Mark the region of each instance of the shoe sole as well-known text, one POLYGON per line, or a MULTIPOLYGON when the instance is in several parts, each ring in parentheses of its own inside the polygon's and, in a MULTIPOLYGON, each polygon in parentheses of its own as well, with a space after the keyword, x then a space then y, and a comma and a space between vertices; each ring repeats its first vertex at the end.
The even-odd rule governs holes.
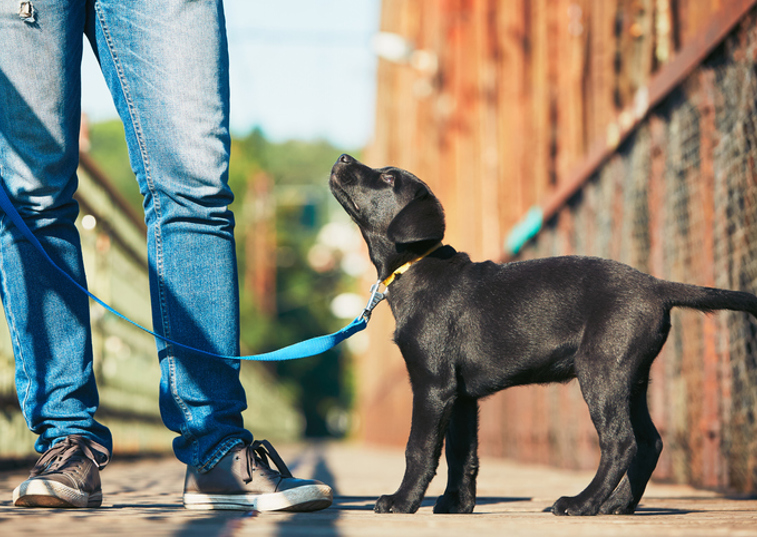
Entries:
POLYGON ((305 485, 280 492, 261 494, 242 494, 230 495, 191 493, 184 493, 183 498, 184 507, 188 509, 201 510, 245 510, 268 511, 290 511, 301 512, 321 510, 331 506, 333 498, 333 493, 330 487, 322 485, 305 485))
POLYGON ((90 494, 67 486, 58 482, 39 479, 35 479, 24 482, 13 491, 13 505, 21 507, 42 507, 65 508, 87 508, 100 507, 102 503, 102 492, 98 491, 90 494))

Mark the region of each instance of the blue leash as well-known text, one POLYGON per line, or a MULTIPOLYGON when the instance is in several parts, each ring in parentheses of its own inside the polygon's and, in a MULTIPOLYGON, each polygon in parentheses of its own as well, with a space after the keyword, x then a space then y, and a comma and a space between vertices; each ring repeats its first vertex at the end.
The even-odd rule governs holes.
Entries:
POLYGON ((91 299, 113 314, 143 331, 171 345, 196 353, 216 358, 235 360, 268 361, 282 361, 303 358, 317 355, 329 350, 356 333, 365 329, 373 309, 385 296, 377 291, 381 282, 377 282, 371 289, 371 294, 368 304, 361 315, 344 328, 334 333, 317 337, 282 348, 276 351, 256 355, 240 356, 229 356, 212 353, 179 343, 162 336, 130 319, 113 308, 94 295, 87 289, 74 280, 68 273, 54 262, 20 216, 10 200, 4 188, 0 186, 0 207, 24 236, 41 254, 53 267, 91 299))

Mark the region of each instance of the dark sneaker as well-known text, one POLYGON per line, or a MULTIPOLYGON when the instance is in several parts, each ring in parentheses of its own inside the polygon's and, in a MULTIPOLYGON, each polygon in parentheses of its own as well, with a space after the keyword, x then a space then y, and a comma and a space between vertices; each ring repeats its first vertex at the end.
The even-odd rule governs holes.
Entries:
POLYGON ((98 472, 110 461, 110 455, 107 449, 98 443, 78 435, 72 435, 57 443, 43 454, 32 469, 30 477, 13 491, 13 502, 15 506, 32 507, 99 507, 102 502, 101 480, 98 472))
POLYGON ((216 466, 206 473, 202 474, 192 467, 188 467, 186 475, 183 498, 184 506, 189 509, 227 509, 269 511, 281 510, 288 511, 314 511, 327 508, 332 504, 333 493, 330 487, 316 480, 306 480, 294 478, 283 461, 268 441, 254 441, 252 445, 236 447, 220 460, 216 466), (277 469, 273 470, 269 464, 269 457, 277 469))

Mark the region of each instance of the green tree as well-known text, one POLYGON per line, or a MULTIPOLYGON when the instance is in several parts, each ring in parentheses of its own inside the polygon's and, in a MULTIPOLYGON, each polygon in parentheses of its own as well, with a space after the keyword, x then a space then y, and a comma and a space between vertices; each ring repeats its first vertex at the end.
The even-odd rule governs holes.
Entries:
MULTIPOLYGON (((253 348, 258 352, 271 350, 312 337, 332 332, 341 327, 344 321, 335 319, 330 311, 331 300, 339 293, 350 288, 353 283, 335 266, 314 268, 308 262, 308 255, 321 229, 329 221, 329 206, 333 203, 328 187, 328 179, 331 167, 343 150, 323 141, 308 142, 296 141, 273 143, 267 142, 260 131, 255 131, 233 147, 261 164, 261 168, 273 181, 276 243, 276 314, 269 319, 255 314, 255 298, 244 294, 242 301, 246 306, 243 324, 243 340, 248 348, 253 348)), ((306 421, 306 436, 320 436, 339 433, 327 426, 327 415, 336 409, 349 409, 352 404, 353 391, 347 354, 342 346, 312 358, 277 363, 270 366, 282 381, 296 394, 306 421)), ((243 233, 238 233, 238 244, 246 243, 243 233)), ((247 252, 240 252, 240 259, 247 259, 247 252)), ((250 216, 243 213, 240 219, 250 216)), ((255 227, 244 226, 248 231, 255 227)), ((237 158, 233 152, 232 163, 237 158)))
POLYGON ((90 126, 90 147, 89 152, 99 167, 106 172, 108 177, 120 191, 128 202, 141 214, 142 208, 142 197, 130 164, 123 126, 119 119, 94 124, 90 126))

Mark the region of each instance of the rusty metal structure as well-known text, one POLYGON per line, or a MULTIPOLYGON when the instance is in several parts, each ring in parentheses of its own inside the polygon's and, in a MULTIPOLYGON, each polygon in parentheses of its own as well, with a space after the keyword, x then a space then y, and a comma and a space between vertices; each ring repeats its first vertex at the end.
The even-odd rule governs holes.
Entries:
MULTIPOLYGON (((757 292, 757 1, 742 0, 384 0, 380 38, 376 135, 367 153, 367 164, 404 166, 426 181, 442 200, 449 220, 446 242, 474 258, 508 260, 567 254, 596 255, 618 259, 661 278, 757 292)), ((751 492, 757 490, 757 322, 745 314, 721 313, 710 316, 674 309, 672 333, 653 369, 649 405, 666 447, 654 477, 702 486, 751 492)), ((481 404, 481 452, 528 461, 575 468, 595 468, 598 461, 597 440, 578 386, 518 387, 493 396, 481 404)), ((409 431, 411 396, 402 359, 390 340, 393 323, 388 311, 377 311, 371 327, 371 347, 359 361, 361 436, 371 442, 403 444, 409 431)))

